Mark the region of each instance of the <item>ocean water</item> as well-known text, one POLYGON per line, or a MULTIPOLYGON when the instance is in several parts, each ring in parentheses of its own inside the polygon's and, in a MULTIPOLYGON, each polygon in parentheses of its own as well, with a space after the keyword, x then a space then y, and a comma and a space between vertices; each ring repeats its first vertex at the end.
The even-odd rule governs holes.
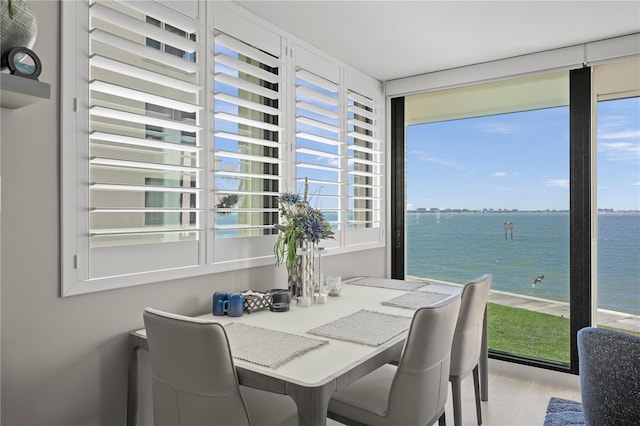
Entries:
MULTIPOLYGON (((567 302, 569 301, 569 212, 420 213, 408 211, 406 216, 407 234, 407 274, 415 276, 462 283, 486 273, 493 274, 492 289, 567 302), (513 240, 509 232, 505 239, 504 222, 514 223, 513 240), (533 286, 534 277, 544 275, 543 281, 533 286)), ((598 307, 606 309, 640 315, 640 215, 629 214, 625 215, 601 214, 598 218, 598 307)))

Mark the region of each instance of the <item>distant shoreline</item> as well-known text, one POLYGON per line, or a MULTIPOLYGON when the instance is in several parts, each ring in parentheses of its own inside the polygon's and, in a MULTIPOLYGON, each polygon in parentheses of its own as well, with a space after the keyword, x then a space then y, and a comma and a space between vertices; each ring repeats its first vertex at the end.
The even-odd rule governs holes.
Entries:
MULTIPOLYGON (((484 213, 569 213, 569 210, 555 210, 551 209, 543 210, 530 210, 508 209, 431 209, 420 208, 412 210, 407 210, 408 213, 484 213)), ((608 215, 640 215, 640 210, 623 210, 599 209, 597 214, 608 215)))

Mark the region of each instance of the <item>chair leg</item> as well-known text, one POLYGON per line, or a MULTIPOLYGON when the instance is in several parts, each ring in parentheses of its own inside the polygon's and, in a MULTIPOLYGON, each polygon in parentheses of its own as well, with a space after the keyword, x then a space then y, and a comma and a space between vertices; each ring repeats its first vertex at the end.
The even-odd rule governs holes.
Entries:
POLYGON ((479 372, 478 365, 476 365, 473 370, 473 375, 474 387, 476 407, 477 417, 477 421, 478 425, 482 425, 482 414, 480 396, 479 372))
POLYGON ((461 377, 450 377, 450 381, 452 386, 453 414, 454 414, 454 426, 461 426, 462 422, 461 401, 461 377))
POLYGON ((438 425, 441 426, 446 426, 445 412, 444 411, 440 417, 439 416, 438 425))

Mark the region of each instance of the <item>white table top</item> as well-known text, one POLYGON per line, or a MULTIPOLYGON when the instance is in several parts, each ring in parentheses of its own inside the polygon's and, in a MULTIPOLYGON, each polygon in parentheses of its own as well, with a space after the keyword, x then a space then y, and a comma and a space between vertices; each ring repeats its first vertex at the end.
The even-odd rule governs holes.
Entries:
MULTIPOLYGON (((266 367, 234 358, 236 366, 277 378, 306 387, 315 387, 323 385, 359 365, 363 362, 406 338, 405 332, 378 346, 371 346, 323 337, 307 333, 310 330, 363 309, 412 318, 414 310, 382 305, 382 302, 406 293, 407 291, 349 284, 343 282, 341 295, 337 297, 329 297, 326 304, 313 304, 309 307, 298 307, 293 301, 289 312, 275 313, 267 309, 236 317, 205 315, 198 318, 212 319, 224 325, 232 322, 236 322, 283 332, 329 341, 329 343, 307 352, 275 368, 266 367)), ((434 292, 452 294, 459 293, 460 288, 438 285, 433 287, 434 292)), ((430 291, 429 286, 420 291, 430 291)), ((139 333, 144 336, 144 329, 139 333)))

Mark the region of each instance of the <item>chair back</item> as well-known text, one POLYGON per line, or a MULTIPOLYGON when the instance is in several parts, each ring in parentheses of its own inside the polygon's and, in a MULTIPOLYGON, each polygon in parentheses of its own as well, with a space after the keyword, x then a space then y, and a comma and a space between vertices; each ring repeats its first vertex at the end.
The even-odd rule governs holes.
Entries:
POLYGON ((478 364, 480 356, 483 330, 483 321, 485 310, 487 303, 492 276, 488 273, 479 278, 468 283, 463 287, 461 305, 453 340, 451 355, 451 367, 450 376, 457 377, 466 376, 478 364))
POLYGON ((146 308, 143 315, 147 336, 152 368, 153 412, 155 425, 250 425, 249 418, 239 386, 225 330, 221 325, 213 321, 191 318, 146 308))
POLYGON ((415 312, 399 364, 394 377, 389 396, 388 413, 386 425, 431 424, 443 414, 447 396, 451 344, 460 305, 460 295, 454 295, 433 306, 421 308, 415 312))
POLYGON ((578 348, 581 392, 584 416, 586 425, 636 425, 640 423, 640 336, 604 329, 587 327, 578 331, 577 338, 578 348))

